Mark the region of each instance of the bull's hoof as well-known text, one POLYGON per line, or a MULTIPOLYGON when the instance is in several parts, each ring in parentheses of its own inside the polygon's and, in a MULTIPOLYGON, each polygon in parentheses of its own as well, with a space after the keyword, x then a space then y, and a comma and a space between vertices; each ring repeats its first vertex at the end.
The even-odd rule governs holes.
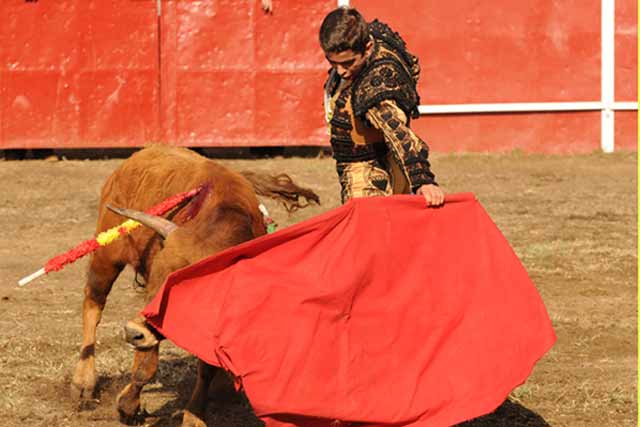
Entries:
POLYGON ((72 401, 75 405, 76 410, 81 411, 91 411, 96 410, 100 403, 99 399, 91 397, 93 394, 93 390, 87 389, 82 389, 73 383, 70 388, 71 395, 72 401))
POLYGON ((207 427, 205 422, 201 419, 189 411, 185 409, 183 418, 182 427, 207 427))
POLYGON ((118 395, 116 399, 116 405, 119 415, 121 423, 129 425, 139 425, 143 423, 146 416, 146 412, 140 410, 140 400, 133 392, 131 384, 128 384, 118 395))
POLYGON ((94 402, 96 383, 96 377, 93 365, 84 361, 80 361, 76 367, 71 383, 70 390, 70 397, 76 402, 81 405, 81 410, 84 404, 94 402))
POLYGON ((132 416, 127 415, 119 411, 119 420, 121 424, 132 426, 140 426, 145 424, 146 416, 149 415, 145 412, 139 412, 132 416))
POLYGON ((87 402, 94 401, 95 386, 88 386, 71 382, 70 393, 72 400, 80 404, 87 402))
POLYGON ((119 419, 120 423, 131 426, 137 426, 144 425, 148 414, 146 411, 137 412, 137 413, 133 415, 129 415, 122 412, 122 411, 118 410, 119 414, 119 419))

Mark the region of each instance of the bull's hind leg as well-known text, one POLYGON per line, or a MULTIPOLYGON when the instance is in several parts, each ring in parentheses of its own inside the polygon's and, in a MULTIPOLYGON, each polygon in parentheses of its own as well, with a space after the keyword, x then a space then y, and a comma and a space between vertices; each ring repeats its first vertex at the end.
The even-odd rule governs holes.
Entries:
POLYGON ((207 427, 204 421, 207 404, 209 387, 214 376, 219 368, 210 365, 198 359, 197 378, 196 383, 190 400, 188 403, 184 412, 182 427, 207 427))
POLYGON ((83 337, 79 360, 76 366, 72 381, 71 392, 73 397, 79 400, 87 400, 93 398, 96 382, 95 359, 96 332, 109 293, 115 280, 124 267, 124 264, 115 264, 96 253, 92 257, 87 282, 84 289, 83 316, 83 337))
POLYGON ((140 393, 145 384, 152 380, 157 371, 159 358, 159 343, 148 349, 135 351, 134 359, 131 376, 131 381, 118 395, 116 399, 117 408, 120 415, 121 421, 127 424, 133 424, 138 422, 137 416, 140 409, 140 393))

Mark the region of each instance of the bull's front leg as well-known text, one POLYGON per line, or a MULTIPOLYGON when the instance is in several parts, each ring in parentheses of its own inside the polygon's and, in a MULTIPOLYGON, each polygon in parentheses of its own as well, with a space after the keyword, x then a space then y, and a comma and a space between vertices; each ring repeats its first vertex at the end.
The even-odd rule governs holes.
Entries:
POLYGON ((92 257, 87 282, 84 289, 83 314, 83 336, 80 354, 72 379, 71 392, 72 398, 82 401, 86 401, 93 398, 96 382, 95 357, 95 350, 97 327, 100 322, 107 297, 115 280, 123 268, 119 265, 114 265, 111 261, 96 254, 92 257))
POLYGON ((137 416, 140 409, 140 394, 144 385, 151 381, 154 377, 158 369, 159 353, 159 344, 157 343, 151 347, 143 350, 137 349, 135 353, 131 377, 131 381, 119 394, 116 399, 117 407, 122 422, 129 424, 133 424, 137 422, 137 416))

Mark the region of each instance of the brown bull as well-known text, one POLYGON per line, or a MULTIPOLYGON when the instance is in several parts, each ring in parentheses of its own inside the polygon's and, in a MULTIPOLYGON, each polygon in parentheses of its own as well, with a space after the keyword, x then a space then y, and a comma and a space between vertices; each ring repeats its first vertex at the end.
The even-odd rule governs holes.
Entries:
MULTIPOLYGON (((265 234, 265 227, 256 194, 280 200, 291 210, 304 206, 302 200, 318 202, 317 194, 297 186, 286 175, 262 176, 251 173, 238 174, 189 150, 169 147, 155 146, 137 152, 122 164, 107 180, 102 190, 97 227, 98 232, 114 227, 123 221, 121 214, 138 220, 151 228, 138 230, 106 247, 95 252, 90 262, 83 306, 83 338, 79 361, 72 379, 72 392, 80 399, 91 399, 96 383, 95 360, 96 330, 113 283, 124 267, 129 263, 146 281, 147 302, 153 297, 170 273, 229 247, 265 234), (175 194, 193 189, 202 185, 203 189, 191 200, 175 208, 164 218, 152 217, 134 212, 144 210, 175 194), (129 209, 122 210, 108 207, 124 207, 129 209)), ((130 382, 117 396, 117 408, 124 422, 134 420, 140 408, 140 394, 142 387, 154 377, 158 366, 159 337, 138 317, 125 325, 125 338, 136 348, 130 382)), ((196 385, 184 414, 183 426, 204 426, 203 418, 206 407, 206 394, 215 368, 199 361, 196 385)))

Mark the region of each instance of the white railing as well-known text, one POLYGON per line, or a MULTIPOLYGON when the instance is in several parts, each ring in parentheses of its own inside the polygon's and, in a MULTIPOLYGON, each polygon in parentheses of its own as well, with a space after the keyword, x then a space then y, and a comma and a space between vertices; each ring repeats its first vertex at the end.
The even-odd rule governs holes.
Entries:
MULTIPOLYGON (((557 102, 525 103, 498 103, 476 104, 443 104, 419 105, 419 112, 422 114, 454 114, 477 113, 498 113, 521 112, 552 112, 557 111, 561 112, 574 111, 599 111, 605 108, 604 102, 595 101, 593 102, 557 102)), ((615 102, 608 107, 615 111, 629 111, 638 109, 638 104, 631 102, 615 102)))
MULTIPOLYGON (((613 152, 615 148, 615 111, 638 111, 638 102, 615 102, 615 0, 601 0, 601 101, 573 102, 543 102, 519 103, 456 104, 419 105, 420 114, 472 114, 483 113, 544 112, 601 111, 601 147, 604 152, 613 152)), ((349 6, 349 0, 338 0, 338 6, 349 6)))

